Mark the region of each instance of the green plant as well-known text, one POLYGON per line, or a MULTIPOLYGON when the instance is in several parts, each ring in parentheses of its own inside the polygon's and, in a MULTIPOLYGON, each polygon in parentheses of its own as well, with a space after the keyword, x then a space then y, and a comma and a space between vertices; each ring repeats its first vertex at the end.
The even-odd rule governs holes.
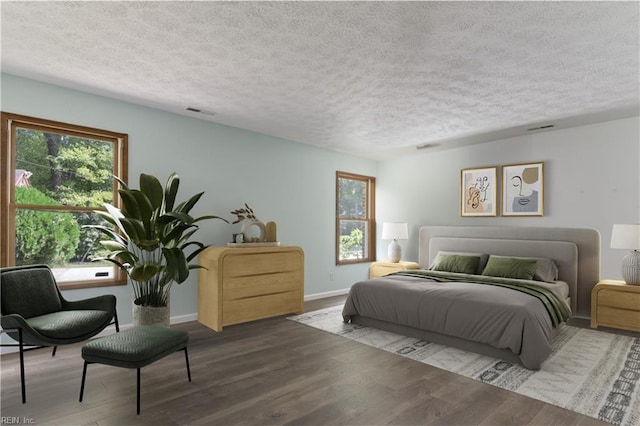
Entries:
POLYGON ((140 189, 131 189, 121 180, 116 178, 122 188, 118 192, 123 205, 123 211, 110 204, 105 204, 106 211, 96 211, 98 215, 111 224, 115 229, 99 225, 86 225, 98 230, 108 238, 100 242, 109 251, 109 255, 94 260, 105 260, 114 264, 127 273, 133 284, 135 303, 144 306, 167 306, 169 293, 173 282, 180 284, 187 279, 192 269, 202 268, 198 265, 189 263, 207 246, 200 242, 189 240, 200 229, 196 223, 206 219, 219 219, 228 223, 226 219, 216 216, 205 216, 194 218, 189 213, 205 192, 200 192, 182 203, 175 205, 180 180, 176 173, 171 173, 164 188, 156 177, 146 174, 140 174, 140 189))

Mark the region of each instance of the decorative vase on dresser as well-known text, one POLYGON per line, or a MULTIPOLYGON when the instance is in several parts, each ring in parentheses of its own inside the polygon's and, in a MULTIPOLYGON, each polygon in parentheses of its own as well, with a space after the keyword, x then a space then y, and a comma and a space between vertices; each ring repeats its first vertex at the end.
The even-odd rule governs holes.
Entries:
POLYGON ((261 242, 265 241, 266 231, 266 227, 264 223, 258 220, 248 219, 242 220, 241 232, 243 235, 243 242, 249 242, 253 241, 257 242, 261 242), (254 228, 257 229, 258 234, 256 236, 254 228))

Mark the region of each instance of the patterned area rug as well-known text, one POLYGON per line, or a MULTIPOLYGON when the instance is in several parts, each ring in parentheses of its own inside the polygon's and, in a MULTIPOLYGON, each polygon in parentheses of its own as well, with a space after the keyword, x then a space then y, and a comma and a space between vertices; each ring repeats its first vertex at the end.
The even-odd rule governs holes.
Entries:
POLYGON ((520 365, 388 332, 362 326, 342 323, 342 305, 295 316, 288 319, 334 334, 502 388, 611 423, 617 425, 640 426, 640 339, 593 330, 578 328, 566 325, 562 326, 553 344, 553 352, 538 371, 528 370, 520 365))

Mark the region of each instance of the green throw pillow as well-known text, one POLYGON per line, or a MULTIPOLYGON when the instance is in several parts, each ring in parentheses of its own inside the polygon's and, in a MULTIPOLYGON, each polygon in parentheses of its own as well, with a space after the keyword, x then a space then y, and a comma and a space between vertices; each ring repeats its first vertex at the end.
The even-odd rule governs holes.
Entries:
POLYGON ((527 259, 490 256, 486 266, 481 275, 489 276, 511 278, 517 279, 532 280, 536 270, 537 261, 534 259, 527 259))
MULTIPOLYGON (((558 279, 559 270, 556 264, 553 260, 549 258, 531 257, 512 257, 517 259, 521 259, 536 260, 536 270, 533 277, 533 280, 548 282, 553 282, 558 279)), ((500 256, 494 255, 494 257, 501 257, 506 258, 510 256, 500 256)))
POLYGON ((430 270, 470 274, 475 274, 480 261, 480 257, 457 255, 447 255, 439 254, 430 270))

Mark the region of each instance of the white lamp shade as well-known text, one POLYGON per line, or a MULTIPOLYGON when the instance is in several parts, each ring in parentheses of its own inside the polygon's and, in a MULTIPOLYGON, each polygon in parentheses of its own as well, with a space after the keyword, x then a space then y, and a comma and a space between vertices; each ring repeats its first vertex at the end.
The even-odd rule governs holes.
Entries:
POLYGON ((636 250, 640 249, 640 224, 614 224, 612 229, 611 248, 618 249, 623 249, 636 250))
POLYGON ((391 222, 383 222, 382 233, 382 239, 387 240, 408 239, 408 227, 407 223, 391 222))

